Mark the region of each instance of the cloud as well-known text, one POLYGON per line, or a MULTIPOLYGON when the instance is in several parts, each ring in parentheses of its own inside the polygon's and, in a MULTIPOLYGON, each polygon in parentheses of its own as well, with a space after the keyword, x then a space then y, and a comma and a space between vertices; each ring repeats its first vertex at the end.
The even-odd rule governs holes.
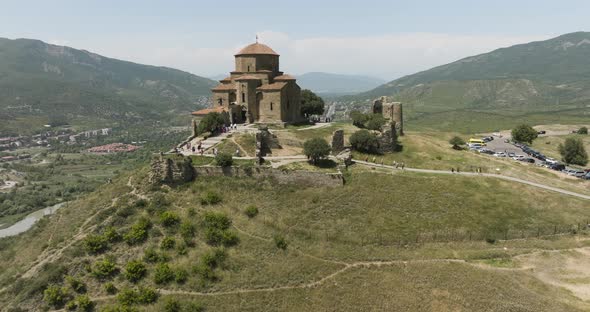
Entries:
MULTIPOLYGON (((283 71, 295 74, 316 71, 337 73, 371 75, 391 79, 454 61, 465 57, 491 51, 498 48, 532 41, 548 39, 548 35, 517 36, 507 35, 464 35, 429 33, 407 33, 370 36, 354 36, 293 38, 286 33, 270 31, 258 32, 261 42, 267 44, 281 55, 281 67, 283 71)), ((252 42, 240 42, 220 47, 202 47, 203 43, 212 42, 212 40, 195 40, 195 37, 159 36, 153 34, 149 37, 137 37, 103 38, 98 45, 91 41, 85 42, 91 45, 83 48, 105 55, 141 63, 173 67, 204 76, 226 73, 233 69, 233 55, 243 46, 252 42)))

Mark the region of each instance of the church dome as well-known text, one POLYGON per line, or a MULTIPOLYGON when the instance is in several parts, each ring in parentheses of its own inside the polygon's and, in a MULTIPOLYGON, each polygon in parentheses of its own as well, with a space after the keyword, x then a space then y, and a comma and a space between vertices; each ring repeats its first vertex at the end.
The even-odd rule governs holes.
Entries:
POLYGON ((276 52, 266 45, 259 43, 254 43, 245 47, 238 52, 235 56, 248 55, 273 55, 280 56, 276 52))

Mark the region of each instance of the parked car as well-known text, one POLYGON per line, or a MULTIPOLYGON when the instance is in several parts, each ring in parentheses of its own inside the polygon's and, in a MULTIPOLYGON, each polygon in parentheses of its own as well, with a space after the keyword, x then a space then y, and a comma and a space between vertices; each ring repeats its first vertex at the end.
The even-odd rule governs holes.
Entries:
POLYGON ((549 164, 557 164, 558 162, 558 161, 552 158, 546 158, 546 160, 545 161, 549 164))
POLYGON ((488 142, 492 141, 495 139, 491 136, 487 137, 482 138, 483 141, 487 143, 488 142))
POLYGON ((529 163, 535 163, 535 160, 532 158, 522 158, 518 160, 529 163))
POLYGON ((580 170, 574 170, 571 175, 576 177, 581 178, 585 176, 587 174, 584 171, 580 170))
POLYGON ((484 154, 493 155, 494 153, 494 151, 484 148, 483 148, 479 150, 479 152, 484 154))
POLYGON ((546 134, 546 131, 545 130, 541 130, 541 131, 536 132, 540 135, 546 134))
POLYGON ((558 171, 562 171, 565 170, 566 167, 565 164, 555 163, 554 164, 550 164, 549 167, 550 169, 558 171))
POLYGON ((590 172, 588 172, 584 177, 584 179, 589 180, 590 180, 590 172))
POLYGON ((512 152, 508 152, 507 155, 509 157, 513 158, 517 155, 516 154, 512 152))
POLYGON ((506 154, 507 153, 501 152, 496 152, 498 153, 494 153, 493 156, 498 157, 507 157, 506 154))

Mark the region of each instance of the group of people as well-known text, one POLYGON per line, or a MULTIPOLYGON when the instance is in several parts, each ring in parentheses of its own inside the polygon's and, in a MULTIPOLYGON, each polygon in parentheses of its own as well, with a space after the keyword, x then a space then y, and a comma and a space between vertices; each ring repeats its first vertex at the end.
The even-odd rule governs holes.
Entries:
POLYGON ((192 142, 188 142, 187 145, 187 149, 191 151, 192 151, 193 154, 199 153, 197 154, 203 155, 204 153, 204 149, 202 146, 201 142, 200 142, 195 146, 190 143, 192 142))

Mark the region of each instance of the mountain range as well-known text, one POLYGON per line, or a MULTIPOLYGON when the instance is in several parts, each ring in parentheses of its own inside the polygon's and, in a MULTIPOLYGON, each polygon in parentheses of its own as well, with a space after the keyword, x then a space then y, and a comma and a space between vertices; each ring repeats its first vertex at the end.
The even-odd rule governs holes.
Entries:
POLYGON ((113 59, 83 50, 49 44, 38 40, 22 39, 13 40, 0 38, 0 120, 13 120, 22 117, 46 117, 73 120, 80 118, 91 118, 111 121, 115 120, 125 123, 164 119, 168 116, 187 112, 205 104, 211 88, 217 83, 209 79, 171 68, 144 65, 113 59))
POLYGON ((366 101, 381 96, 390 96, 394 99, 406 103, 404 107, 410 118, 428 117, 435 120, 431 114, 440 114, 441 120, 451 117, 448 113, 467 114, 474 112, 486 112, 511 115, 528 114, 532 112, 574 112, 590 118, 589 106, 590 100, 590 32, 575 32, 544 41, 533 42, 495 50, 491 52, 465 58, 455 62, 403 77, 384 84, 370 91, 356 95, 353 99, 366 101))

